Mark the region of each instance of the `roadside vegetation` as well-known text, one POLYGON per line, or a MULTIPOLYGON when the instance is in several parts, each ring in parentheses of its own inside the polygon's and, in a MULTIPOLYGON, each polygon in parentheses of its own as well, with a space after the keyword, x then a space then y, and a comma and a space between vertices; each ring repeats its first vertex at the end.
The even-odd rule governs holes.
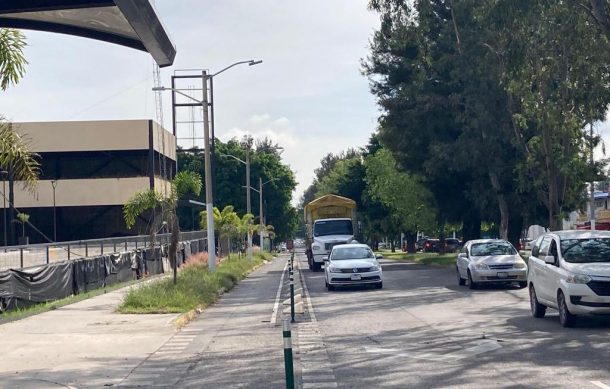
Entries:
POLYGON ((201 256, 187 262, 184 266, 183 270, 179 272, 176 285, 169 278, 133 289, 127 295, 117 310, 122 313, 183 313, 197 308, 202 309, 214 303, 222 293, 229 290, 234 286, 256 267, 274 257, 268 253, 255 252, 251 263, 246 257, 222 261, 214 273, 208 272, 207 259, 201 256))
POLYGON ((399 261, 412 262, 427 265, 448 266, 452 266, 456 264, 457 253, 437 254, 439 253, 407 253, 398 251, 394 252, 383 250, 378 252, 384 256, 384 258, 399 261))

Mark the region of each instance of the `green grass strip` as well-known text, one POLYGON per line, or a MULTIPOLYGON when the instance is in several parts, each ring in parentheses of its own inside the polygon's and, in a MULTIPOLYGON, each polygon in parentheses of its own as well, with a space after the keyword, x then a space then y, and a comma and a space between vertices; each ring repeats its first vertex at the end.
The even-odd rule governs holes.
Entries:
POLYGON ((223 291, 229 290, 238 282, 247 276, 251 270, 265 261, 274 258, 270 253, 255 253, 251 263, 247 258, 226 260, 219 265, 214 273, 210 273, 206 264, 198 264, 186 267, 178 273, 177 284, 174 286, 172 277, 131 289, 117 310, 122 313, 184 313, 196 308, 204 308, 215 302, 223 291))

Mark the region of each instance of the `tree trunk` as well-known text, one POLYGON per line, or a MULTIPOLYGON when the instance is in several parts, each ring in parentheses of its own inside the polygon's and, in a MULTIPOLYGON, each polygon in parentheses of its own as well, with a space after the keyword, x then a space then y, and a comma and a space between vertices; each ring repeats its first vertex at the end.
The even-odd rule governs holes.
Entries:
POLYGON ((416 253, 415 244, 417 240, 417 234, 409 231, 408 231, 406 232, 405 233, 405 238, 407 242, 407 252, 410 253, 416 253))
POLYGON ((519 215, 516 215, 512 217, 508 227, 508 241, 512 243, 515 247, 519 246, 521 236, 523 228, 523 221, 524 223, 523 217, 519 215))
POLYGON ((549 227, 551 231, 561 230, 561 222, 559 213, 559 195, 557 179, 558 181, 558 173, 552 153, 553 153, 551 142, 552 142, 550 129, 546 126, 543 126, 542 131, 543 144, 545 160, 548 188, 548 200, 549 222, 549 227))
POLYGON ((489 172, 489 175, 492 187, 496 194, 501 219, 500 224, 500 231, 499 231, 501 239, 508 240, 509 211, 509 208, 505 197, 498 179, 497 173, 493 172, 489 172))
POLYGON ((463 229, 462 227, 463 238, 462 236, 464 242, 475 239, 479 239, 481 235, 480 231, 481 227, 481 218, 479 212, 476 210, 471 210, 467 212, 465 217, 463 220, 463 229))

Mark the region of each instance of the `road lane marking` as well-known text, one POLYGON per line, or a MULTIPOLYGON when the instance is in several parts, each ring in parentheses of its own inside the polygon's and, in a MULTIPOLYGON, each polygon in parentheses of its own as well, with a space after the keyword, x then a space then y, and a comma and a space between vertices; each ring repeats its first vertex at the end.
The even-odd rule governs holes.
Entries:
MULTIPOLYGON (((482 340, 477 345, 465 349, 456 351, 449 353, 437 354, 429 352, 424 353, 418 352, 406 352, 402 350, 393 348, 387 348, 371 347, 365 346, 364 348, 366 352, 376 354, 388 354, 394 356, 441 362, 456 362, 462 359, 472 357, 476 355, 496 350, 502 347, 496 340, 482 340)), ((603 389, 610 389, 610 387, 607 387, 603 389)))
POLYGON ((288 261, 287 261, 282 272, 278 288, 276 295, 274 306, 271 316, 270 323, 273 326, 275 326, 277 321, 277 314, 279 310, 279 306, 281 294, 283 287, 284 278, 286 271, 288 267, 288 261))
POLYGON ((610 386, 607 385, 599 381, 591 381, 592 384, 602 389, 610 389, 610 386))

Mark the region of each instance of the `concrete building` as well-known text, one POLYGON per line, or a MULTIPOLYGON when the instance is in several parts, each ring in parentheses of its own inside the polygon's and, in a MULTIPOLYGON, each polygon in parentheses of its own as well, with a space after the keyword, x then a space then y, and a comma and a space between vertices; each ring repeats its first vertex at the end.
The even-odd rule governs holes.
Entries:
MULTIPOLYGON (((41 174, 39 183, 33 192, 25 191, 17 181, 14 186, 16 210, 30 215, 30 223, 50 238, 54 237, 54 214, 56 215, 57 241, 88 239, 144 233, 146 229, 146 220, 142 220, 131 230, 126 229, 122 214, 122 206, 137 192, 151 188, 163 193, 170 193, 169 181, 176 170, 176 140, 172 134, 151 120, 119 120, 115 121, 90 121, 13 123, 15 130, 29 140, 31 150, 39 154, 41 158, 41 174)), ((21 227, 9 218, 9 242, 16 242, 16 236, 21 234, 21 227)), ((45 242, 44 236, 27 225, 26 232, 31 242, 45 242)), ((0 226, 3 235, 4 226, 0 226)))

